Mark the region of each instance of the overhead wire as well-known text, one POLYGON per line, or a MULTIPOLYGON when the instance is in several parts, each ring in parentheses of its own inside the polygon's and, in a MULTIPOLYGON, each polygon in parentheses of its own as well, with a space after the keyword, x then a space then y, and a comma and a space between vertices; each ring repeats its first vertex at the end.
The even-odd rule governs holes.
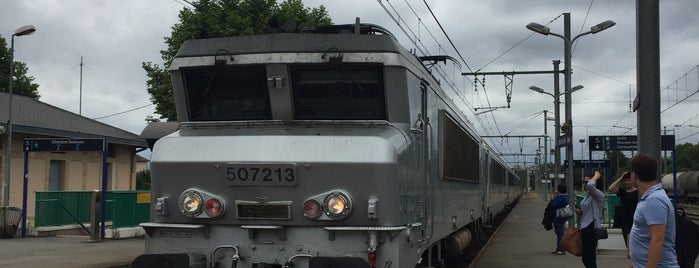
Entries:
MULTIPOLYGON (((388 9, 381 0, 378 0, 378 2, 389 16, 396 24, 406 36, 408 39, 416 48, 422 55, 429 55, 429 50, 419 38, 419 36, 412 29, 399 13, 395 7, 390 1, 386 0, 387 5, 388 4, 395 14, 395 16, 388 9), (400 25, 402 21, 403 25, 400 25), (407 34, 409 30, 410 34, 407 34)), ((456 88, 455 82, 453 80, 449 80, 448 76, 444 72, 439 66, 435 68, 442 78, 445 79, 459 99, 468 106, 470 106, 469 102, 459 92, 456 88)), ((417 16, 417 12, 413 14, 417 16)))
POLYGON ((582 67, 575 65, 571 65, 574 67, 595 75, 605 78, 627 85, 635 85, 635 84, 624 81, 607 75, 601 74, 583 67, 582 67))
MULTIPOLYGON (((679 81, 683 79, 687 79, 688 75, 692 72, 696 70, 698 79, 697 83, 697 89, 692 93, 686 96, 681 100, 677 101, 673 104, 660 111, 661 115, 662 114, 681 103, 691 101, 689 98, 695 96, 699 91, 699 64, 682 75, 670 84, 671 85, 679 83, 679 81)), ((615 124, 610 127, 604 134, 611 133, 615 126, 625 126, 625 124, 620 123, 628 116, 633 113, 627 111, 617 120, 615 124)), ((637 121, 632 124, 627 124, 632 127, 626 131, 622 134, 626 134, 637 127, 637 121)), ((664 90, 670 95, 671 86, 666 86, 661 88, 661 94, 664 90)), ((676 91, 680 91, 677 88, 676 91)))
MULTIPOLYGON (((536 33, 532 33, 527 36, 521 40, 516 43, 512 46, 500 54, 480 68, 475 72, 478 72, 482 70, 511 51, 516 47, 518 46, 535 34, 536 33)), ((559 19, 564 14, 559 14, 559 15, 550 20, 549 22, 544 25, 548 25, 559 19)), ((488 95, 486 90, 483 90, 487 101, 488 103, 487 107, 491 107, 491 106, 488 95)), ((490 113, 493 118, 495 122, 494 115, 490 113)), ((498 131, 499 133, 499 129, 498 127, 498 131)), ((478 94, 479 96, 479 93, 475 93, 478 94)))
MULTIPOLYGON (((384 1, 387 3, 391 10, 385 5, 382 0, 377 0, 384 10, 410 41, 423 55, 427 55, 425 51, 429 51, 420 39, 419 35, 415 34, 415 33, 404 18, 400 14, 395 6, 388 0, 384 1)), ((472 106, 465 98, 456 88, 456 86, 442 70, 440 66, 434 70, 437 70, 438 74, 446 80, 455 94, 467 107, 472 106)), ((452 47, 464 63, 466 65, 468 64, 451 40, 451 39, 438 21, 435 14, 431 10, 426 2, 422 2, 430 9, 430 13, 439 25, 442 31, 450 41, 452 47)), ((413 7, 406 0, 406 3, 415 17, 417 18, 420 23, 425 26, 425 29, 428 33, 438 45, 439 49, 443 51, 442 47, 431 32, 424 23, 413 7)), ((495 118, 491 115, 494 122, 497 133, 502 134, 495 118)), ((482 126, 483 122, 477 115, 476 118, 482 126)), ((469 69, 470 71, 470 66, 467 66, 469 69)))
MULTIPOLYGON (((502 136, 506 136, 518 129, 525 124, 529 123, 537 117, 543 114, 543 111, 539 112, 537 112, 533 114, 528 117, 528 120, 524 121, 522 121, 522 123, 515 127, 509 132, 508 132, 502 136)), ((515 121, 519 121, 521 120, 517 120, 515 121)))
POLYGON ((94 120, 102 119, 112 117, 118 115, 124 114, 130 112, 142 109, 154 105, 152 102, 151 104, 149 104, 141 106, 135 108, 120 112, 104 116, 92 118, 94 120))
MULTIPOLYGON (((593 5, 594 1, 595 0, 591 0, 589 5, 584 19, 580 29, 579 34, 583 33, 585 25, 590 13, 592 5, 593 5)), ((576 42, 571 50, 571 56, 574 52, 576 47, 577 47, 577 44, 576 42)))
MULTIPOLYGON (((532 36, 537 33, 531 33, 526 37, 516 43, 511 47, 487 63, 483 66, 479 68, 476 72, 478 72, 482 70, 486 67, 500 58, 511 51, 513 49, 521 44, 532 36)), ((544 25, 546 26, 552 23, 562 16, 564 14, 559 14, 559 15, 552 19, 547 23, 544 25)))
POLYGON ((456 52, 460 58, 464 63, 471 73, 472 71, 469 65, 462 55, 456 47, 451 39, 444 29, 436 16, 433 12, 426 0, 423 0, 423 2, 427 8, 437 24, 444 34, 449 42, 452 46, 452 47, 456 52))
MULTIPOLYGON (((470 72, 473 72, 470 66, 463 56, 459 50, 455 45, 437 17, 436 16, 427 2, 423 0, 423 2, 442 32, 445 36, 451 45, 454 50, 460 58, 470 72)), ((495 129, 497 130, 498 134, 502 135, 501 131, 494 116, 491 112, 490 114, 495 125, 495 129)), ((486 107, 492 107, 488 96, 487 91, 483 90, 488 106, 486 107)))

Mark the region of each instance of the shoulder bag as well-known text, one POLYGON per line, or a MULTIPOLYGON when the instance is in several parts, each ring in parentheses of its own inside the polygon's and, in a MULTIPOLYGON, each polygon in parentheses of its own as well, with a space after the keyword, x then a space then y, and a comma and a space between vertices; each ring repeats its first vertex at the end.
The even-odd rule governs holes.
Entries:
POLYGON ((558 218, 562 218, 566 219, 574 216, 574 212, 571 206, 570 205, 566 205, 565 207, 557 209, 556 212, 556 217, 558 218))
POLYGON ((579 230, 576 228, 571 226, 566 229, 560 241, 559 245, 563 248, 568 252, 575 256, 582 256, 582 242, 579 230))
POLYGON ((599 240, 600 239, 607 239, 608 237, 608 232, 606 228, 594 228, 595 233, 595 237, 599 240))

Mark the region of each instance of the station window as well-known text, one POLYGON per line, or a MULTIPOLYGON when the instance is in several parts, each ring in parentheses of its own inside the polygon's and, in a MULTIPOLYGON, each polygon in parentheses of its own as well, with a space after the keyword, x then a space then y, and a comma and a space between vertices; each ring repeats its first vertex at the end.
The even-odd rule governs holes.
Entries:
POLYGON ((363 64, 359 65, 353 64, 324 64, 322 65, 292 65, 291 69, 294 112, 294 119, 301 120, 386 120, 386 114, 385 95, 383 77, 383 66, 379 64, 363 64))
POLYGON ((183 74, 190 118, 193 121, 234 121, 257 120, 268 120, 272 119, 266 79, 266 71, 264 66, 242 67, 215 67, 197 68, 183 70, 183 74))
POLYGON ((459 180, 479 183, 480 166, 479 149, 479 143, 447 113, 443 109, 440 112, 440 122, 443 140, 442 143, 442 170, 444 179, 459 180))

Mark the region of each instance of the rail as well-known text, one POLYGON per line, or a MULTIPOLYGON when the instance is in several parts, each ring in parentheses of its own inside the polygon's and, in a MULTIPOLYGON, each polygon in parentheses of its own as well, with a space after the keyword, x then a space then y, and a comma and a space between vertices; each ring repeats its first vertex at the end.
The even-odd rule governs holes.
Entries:
POLYGON ((688 204, 684 204, 680 203, 679 205, 678 203, 678 207, 684 209, 685 212, 687 217, 695 223, 699 225, 699 206, 695 205, 688 204))

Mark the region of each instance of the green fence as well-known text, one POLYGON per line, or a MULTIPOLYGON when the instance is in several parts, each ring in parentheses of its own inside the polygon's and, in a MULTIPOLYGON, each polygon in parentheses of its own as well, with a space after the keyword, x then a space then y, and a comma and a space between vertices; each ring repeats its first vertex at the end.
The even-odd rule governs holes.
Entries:
MULTIPOLYGON (((90 206, 92 191, 47 191, 45 192, 36 192, 35 213, 35 227, 70 225, 82 223, 90 223, 90 206)), ((106 210, 105 221, 112 221, 112 228, 135 226, 149 220, 150 200, 150 191, 106 191, 106 210)))
MULTIPOLYGON (((613 221, 615 213, 615 209, 620 203, 619 197, 615 194, 609 194, 605 196, 604 203, 603 207, 604 211, 602 219, 602 224, 608 226, 606 227, 610 227, 613 225, 613 221)), ((576 206, 579 207, 580 203, 586 194, 576 194, 576 206)))

